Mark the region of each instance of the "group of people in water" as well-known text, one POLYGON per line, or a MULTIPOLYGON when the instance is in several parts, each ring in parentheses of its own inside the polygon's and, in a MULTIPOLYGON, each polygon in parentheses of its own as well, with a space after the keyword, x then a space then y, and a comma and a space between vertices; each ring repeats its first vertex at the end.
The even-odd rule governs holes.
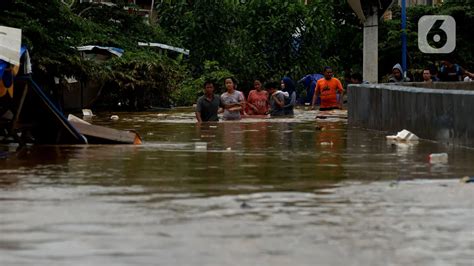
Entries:
MULTIPOLYGON (((196 105, 196 118, 198 122, 213 121, 219 121, 218 114, 222 112, 223 120, 238 120, 244 117, 265 117, 269 115, 272 117, 290 117, 294 115, 294 108, 297 102, 297 94, 294 82, 288 77, 283 77, 279 83, 275 81, 269 81, 263 84, 261 79, 255 79, 253 83, 253 88, 248 94, 247 100, 242 92, 237 89, 237 81, 232 77, 228 77, 224 79, 224 83, 226 90, 221 96, 215 94, 215 86, 213 82, 207 80, 204 84, 204 95, 199 98, 196 105)), ((312 108, 313 110, 316 104, 316 99, 319 99, 320 110, 342 109, 342 96, 344 91, 341 83, 338 79, 333 77, 333 72, 331 67, 324 67, 324 77, 317 82, 313 97, 312 108)))
MULTIPOLYGON (((294 115, 294 108, 297 102, 297 94, 294 82, 288 77, 283 77, 279 83, 274 81, 268 81, 264 85, 260 79, 253 80, 253 87, 245 98, 244 93, 238 90, 235 78, 231 77, 227 77, 224 81, 226 91, 221 95, 215 94, 215 84, 210 81, 204 82, 204 95, 198 99, 196 107, 196 117, 199 122, 219 120, 218 114, 223 113, 222 118, 225 120, 238 120, 244 117, 285 117, 290 117, 294 115)), ((323 71, 323 75, 317 74, 318 78, 307 84, 307 100, 311 105, 312 110, 318 104, 321 111, 337 109, 342 109, 344 90, 341 81, 333 76, 333 71, 331 67, 325 67, 323 71)), ((441 62, 439 70, 432 68, 423 69, 422 78, 424 82, 449 81, 474 81, 474 74, 451 62, 449 58, 445 58, 441 62)), ((389 78, 389 82, 407 82, 411 80, 408 77, 404 76, 402 68, 399 63, 392 68, 392 73, 389 78)), ((362 75, 355 73, 350 76, 350 80, 345 80, 345 84, 355 84, 368 83, 362 80, 362 75)))

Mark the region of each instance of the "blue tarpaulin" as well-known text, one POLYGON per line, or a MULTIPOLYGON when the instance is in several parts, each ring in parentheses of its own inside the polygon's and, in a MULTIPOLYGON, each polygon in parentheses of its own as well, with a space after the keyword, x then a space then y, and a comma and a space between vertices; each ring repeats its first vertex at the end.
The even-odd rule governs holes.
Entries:
MULTIPOLYGON (((8 68, 10 64, 9 63, 5 61, 0 59, 0 78, 3 77, 4 71, 4 70, 8 68)), ((24 53, 25 53, 27 49, 26 46, 21 46, 20 55, 20 59, 21 57, 24 53)))
POLYGON ((314 92, 316 85, 317 81, 322 78, 324 78, 325 77, 321 74, 315 73, 317 74, 309 74, 300 79, 299 82, 303 84, 303 85, 306 89, 306 94, 307 92, 306 99, 305 103, 311 103, 314 92))

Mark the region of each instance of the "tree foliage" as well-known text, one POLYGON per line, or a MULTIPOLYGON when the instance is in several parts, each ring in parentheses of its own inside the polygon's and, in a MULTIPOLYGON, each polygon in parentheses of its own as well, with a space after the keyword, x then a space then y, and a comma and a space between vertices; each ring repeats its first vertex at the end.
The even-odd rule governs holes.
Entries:
MULTIPOLYGON (((138 101, 142 105, 165 105, 172 104, 187 105, 193 103, 200 92, 204 79, 212 79, 219 84, 222 78, 233 73, 240 82, 239 87, 244 91, 250 88, 253 78, 277 79, 287 75, 296 80, 307 74, 320 72, 324 65, 332 65, 338 76, 346 69, 360 70, 362 65, 362 26, 345 0, 311 0, 306 6, 305 1, 292 0, 282 1, 277 0, 217 1, 198 0, 192 1, 156 1, 155 17, 145 23, 144 18, 124 9, 127 1, 114 1, 117 5, 78 4, 73 1, 47 0, 43 1, 17 0, 1 0, 0 7, 3 13, 0 19, 0 24, 23 29, 23 42, 28 45, 33 59, 35 78, 48 87, 55 76, 74 76, 82 79, 106 84, 106 102, 128 102, 132 107, 138 101), (125 48, 125 55, 102 64, 82 58, 74 47, 90 44, 125 48), (138 47, 137 42, 159 42, 190 49, 190 56, 186 58, 166 54, 156 50, 138 47)), ((461 1, 448 1, 440 6, 416 6, 408 8, 408 47, 410 68, 417 69, 436 61, 438 57, 420 53, 417 47, 417 20, 424 14, 448 14, 453 16, 457 23, 457 44, 455 60, 464 66, 473 70, 473 40, 470 31, 474 15, 469 0, 461 1)), ((395 63, 400 62, 400 8, 393 7, 393 20, 381 22, 379 32, 379 74, 387 73, 395 63)))
MULTIPOLYGON (((474 69, 474 39, 470 30, 471 26, 474 25, 474 7, 468 0, 462 1, 449 1, 443 5, 435 6, 417 5, 407 9, 407 64, 410 72, 414 74, 423 70, 423 68, 437 65, 442 58, 446 56, 451 57, 453 62, 457 63, 468 69, 474 69), (448 55, 444 54, 425 54, 420 51, 418 47, 418 20, 425 15, 450 15, 456 20, 456 48, 454 52, 448 55)), ((383 75, 390 72, 393 65, 401 61, 401 43, 400 39, 401 33, 401 11, 399 6, 392 7, 393 19, 382 23, 379 32, 379 73, 383 75)))
POLYGON ((185 71, 178 60, 173 60, 155 50, 141 48, 136 44, 140 41, 147 42, 172 42, 156 27, 144 23, 143 17, 125 12, 122 5, 113 6, 84 4, 79 4, 72 6, 64 4, 59 0, 35 1, 23 0, 11 0, 3 2, 1 7, 4 13, 0 18, 0 24, 23 29, 23 43, 29 47, 34 69, 34 78, 46 87, 53 88, 53 77, 73 76, 82 80, 108 85, 106 99, 118 99, 128 96, 135 99, 137 93, 148 96, 149 105, 169 105, 169 95, 172 91, 177 89, 177 84, 182 81, 185 71), (82 58, 75 48, 83 45, 97 45, 118 47, 126 50, 123 57, 101 63, 82 58))

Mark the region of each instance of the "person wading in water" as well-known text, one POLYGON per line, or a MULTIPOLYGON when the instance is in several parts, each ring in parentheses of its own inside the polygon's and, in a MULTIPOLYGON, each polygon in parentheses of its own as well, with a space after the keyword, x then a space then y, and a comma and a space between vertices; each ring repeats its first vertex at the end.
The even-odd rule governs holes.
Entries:
POLYGON ((218 113, 219 109, 222 105, 219 95, 214 94, 214 88, 215 90, 214 84, 210 81, 206 81, 204 84, 204 95, 199 98, 197 102, 196 108, 196 112, 195 112, 198 123, 210 121, 218 121, 218 113))
POLYGON ((335 109, 342 109, 343 97, 343 90, 341 82, 336 78, 333 77, 333 72, 331 67, 326 66, 323 72, 324 78, 317 81, 317 83, 313 97, 311 110, 315 108, 315 103, 317 98, 320 97, 321 101, 320 107, 319 111, 323 111, 335 109), (337 96, 339 92, 339 97, 337 96))
POLYGON ((233 77, 229 77, 225 79, 225 87, 228 90, 221 95, 221 100, 224 107, 224 112, 223 116, 224 120, 241 120, 241 111, 245 106, 245 100, 244 96, 242 92, 236 90, 237 81, 233 77))

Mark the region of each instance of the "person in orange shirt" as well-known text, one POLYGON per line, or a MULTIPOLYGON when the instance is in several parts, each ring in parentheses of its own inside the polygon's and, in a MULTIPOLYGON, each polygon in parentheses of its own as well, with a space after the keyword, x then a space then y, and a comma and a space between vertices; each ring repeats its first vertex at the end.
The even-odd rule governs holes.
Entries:
POLYGON ((314 109, 315 103, 317 98, 320 97, 321 99, 320 110, 322 111, 336 109, 342 109, 343 97, 343 90, 341 82, 336 78, 333 77, 332 67, 325 67, 323 72, 324 78, 318 80, 314 93, 312 101, 312 105, 311 109, 314 109), (339 97, 337 95, 339 92, 339 97))
POLYGON ((249 115, 263 115, 267 114, 269 109, 268 92, 264 90, 261 82, 259 79, 255 79, 254 82, 254 89, 249 92, 247 103, 247 109, 246 113, 249 115))

